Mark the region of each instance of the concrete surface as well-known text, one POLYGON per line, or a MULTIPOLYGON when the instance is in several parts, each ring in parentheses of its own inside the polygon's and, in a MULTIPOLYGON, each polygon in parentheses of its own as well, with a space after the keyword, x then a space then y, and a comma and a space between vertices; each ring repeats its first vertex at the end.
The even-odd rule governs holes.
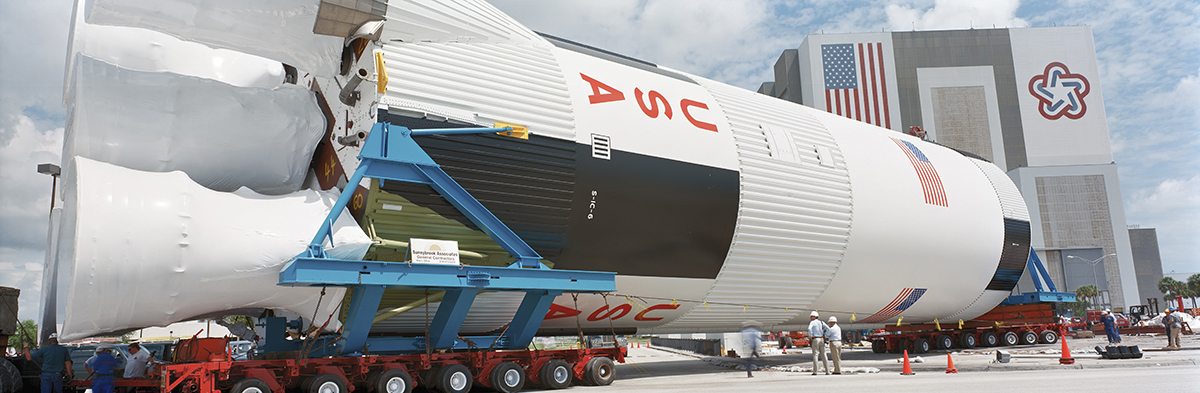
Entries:
MULTIPOLYGON (((626 363, 617 365, 617 380, 609 387, 572 386, 565 392, 727 392, 731 390, 746 392, 776 392, 808 390, 915 392, 1120 392, 1124 391, 1175 392, 1200 393, 1200 336, 1184 336, 1184 351, 1153 351, 1165 345, 1165 337, 1144 336, 1134 337, 1125 336, 1122 345, 1138 345, 1146 352, 1142 359, 1101 360, 1090 348, 1107 342, 1104 338, 1068 339, 1067 343, 1077 363, 1071 366, 1058 365, 1061 344, 1000 347, 1014 356, 1009 363, 995 363, 995 348, 950 352, 959 374, 945 374, 947 351, 910 356, 910 362, 920 358, 922 363, 910 363, 917 375, 901 376, 900 354, 875 354, 868 348, 848 348, 843 351, 843 371, 850 369, 867 370, 856 374, 811 376, 811 353, 806 349, 765 355, 759 365, 782 371, 757 370, 754 378, 747 378, 744 369, 736 369, 745 359, 709 358, 656 348, 631 348, 626 363)), ((531 387, 525 391, 544 391, 531 387)))

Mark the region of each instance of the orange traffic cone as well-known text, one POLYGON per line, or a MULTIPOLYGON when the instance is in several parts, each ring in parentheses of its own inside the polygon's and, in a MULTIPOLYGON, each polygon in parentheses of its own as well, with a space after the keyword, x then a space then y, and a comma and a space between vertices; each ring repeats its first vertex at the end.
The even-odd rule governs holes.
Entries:
POLYGON ((909 360, 907 350, 905 350, 903 354, 903 369, 901 375, 916 375, 912 370, 909 360))
POLYGON ((945 372, 948 373, 958 373, 958 371, 955 367, 950 353, 947 353, 948 366, 945 372))
POLYGON ((1075 363, 1075 359, 1073 359, 1070 353, 1065 337, 1060 335, 1060 339, 1062 344, 1062 354, 1060 360, 1060 365, 1071 365, 1075 363))
POLYGON ((786 354, 787 352, 786 353, 787 346, 785 345, 781 345, 780 347, 782 350, 782 354, 786 354))

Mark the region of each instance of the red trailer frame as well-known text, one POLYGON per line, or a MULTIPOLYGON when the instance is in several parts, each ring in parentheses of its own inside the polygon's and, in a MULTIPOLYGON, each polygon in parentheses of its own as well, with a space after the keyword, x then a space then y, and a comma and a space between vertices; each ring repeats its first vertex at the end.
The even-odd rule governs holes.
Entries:
MULTIPOLYGON (((624 363, 627 349, 623 347, 555 350, 483 351, 403 355, 374 355, 370 356, 236 361, 221 360, 159 365, 152 379, 117 379, 115 385, 120 386, 151 388, 158 392, 193 393, 279 393, 296 388, 307 393, 323 392, 321 386, 332 383, 343 393, 364 389, 381 393, 408 393, 418 384, 444 392, 465 392, 475 385, 503 392, 520 391, 528 380, 551 389, 566 388, 575 380, 590 385, 609 385, 615 377, 614 362, 624 363), (498 387, 494 381, 504 380, 498 387)), ((91 381, 74 381, 71 386, 82 388, 90 387, 91 381)))

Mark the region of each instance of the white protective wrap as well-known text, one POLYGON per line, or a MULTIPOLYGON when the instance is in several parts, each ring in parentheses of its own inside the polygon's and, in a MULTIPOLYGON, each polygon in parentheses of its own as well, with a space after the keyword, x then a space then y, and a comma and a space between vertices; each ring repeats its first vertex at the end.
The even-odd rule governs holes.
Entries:
POLYGON ((86 9, 86 22, 93 24, 114 25, 146 28, 214 47, 231 49, 279 61, 293 66, 300 70, 324 77, 332 77, 339 69, 344 38, 314 34, 313 30, 319 6, 319 0, 257 0, 253 1, 235 0, 91 0, 86 9))
MULTIPOLYGON (((70 234, 64 230, 58 244, 74 246, 59 261, 74 264, 62 335, 65 341, 148 326, 161 326, 206 315, 218 315, 232 311, 269 308, 294 312, 322 323, 339 308, 345 289, 330 287, 322 298, 321 288, 277 286, 278 274, 287 261, 304 251, 339 194, 306 190, 283 196, 266 196, 243 189, 233 193, 215 192, 195 184, 182 172, 158 173, 137 171, 83 158, 75 158, 76 173, 64 181, 66 192, 63 228, 75 228, 70 234)), ((361 259, 371 242, 345 210, 333 225, 334 243, 325 247, 330 258, 361 259)), ((336 329, 338 324, 335 317, 328 328, 336 329)))
MULTIPOLYGON (((287 84, 270 89, 234 86, 213 80, 164 72, 148 72, 129 70, 81 54, 76 57, 69 107, 63 157, 81 156, 133 169, 158 172, 184 170, 196 183, 218 191, 232 191, 244 186, 263 194, 283 194, 297 191, 304 181, 314 151, 324 132, 326 123, 313 92, 300 86, 287 84)), ((68 162, 63 171, 68 174, 73 170, 68 162)))
POLYGON ((194 42, 187 41, 156 31, 140 28, 89 24, 84 21, 84 0, 77 0, 69 39, 64 99, 70 96, 70 79, 76 55, 83 54, 130 70, 154 72, 163 71, 220 81, 234 86, 270 88, 280 85, 284 80, 284 69, 282 63, 261 57, 231 50, 213 48, 194 42))

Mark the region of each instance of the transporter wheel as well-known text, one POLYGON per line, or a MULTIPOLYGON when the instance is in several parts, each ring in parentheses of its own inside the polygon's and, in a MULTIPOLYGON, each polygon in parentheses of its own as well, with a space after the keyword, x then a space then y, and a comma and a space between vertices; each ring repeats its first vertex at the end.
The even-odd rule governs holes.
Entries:
POLYGON ((613 361, 607 357, 602 356, 593 358, 587 362, 585 367, 584 376, 587 383, 594 386, 603 386, 610 385, 615 378, 615 365, 613 361))
POLYGON ((563 389, 569 387, 572 380, 573 372, 569 364, 560 359, 552 359, 544 364, 539 372, 539 383, 549 389, 563 389))
POLYGON ((234 384, 232 388, 230 388, 229 393, 271 393, 269 386, 266 382, 258 378, 245 378, 234 384))
POLYGON ((998 345, 999 341, 995 333, 991 332, 985 332, 980 335, 980 346, 987 347, 994 347, 998 345))
POLYGON ((0 393, 11 393, 20 392, 23 387, 23 380, 19 369, 7 359, 0 357, 0 393))
POLYGON ((1039 341, 1044 344, 1054 344, 1058 342, 1059 338, 1058 333, 1052 330, 1043 330, 1039 335, 1039 341))
POLYGON ((460 364, 453 364, 440 368, 437 372, 434 382, 435 388, 442 393, 465 393, 469 391, 472 385, 473 377, 470 371, 467 367, 460 364))
POLYGON ((411 393, 413 389, 412 377, 406 371, 398 369, 388 369, 381 372, 370 382, 376 393, 411 393))
POLYGON ((889 348, 888 352, 898 354, 903 352, 908 349, 909 341, 908 339, 897 339, 896 342, 896 348, 894 349, 889 348))
POLYGON ((792 348, 794 344, 792 338, 787 336, 780 337, 778 345, 782 348, 792 348))
POLYGON ((518 392, 523 389, 526 381, 526 375, 522 367, 512 362, 504 362, 493 368, 490 374, 490 379, 493 390, 503 393, 513 393, 518 392))
POLYGON ((1001 336, 1001 343, 1006 346, 1013 346, 1019 344, 1019 338, 1017 333, 1010 331, 1006 331, 1001 336))
POLYGON ((976 348, 977 343, 976 338, 973 334, 964 333, 960 335, 959 342, 961 348, 966 349, 972 349, 976 348))
POLYGON ((1038 340, 1038 334, 1032 331, 1024 331, 1019 334, 1020 340, 1021 345, 1029 345, 1036 344, 1038 340))
POLYGON ((873 353, 879 354, 886 353, 886 341, 882 340, 872 340, 871 345, 873 353))
POLYGON ((918 338, 913 341, 913 352, 917 354, 922 354, 928 352, 930 348, 928 341, 924 338, 918 338))
POLYGON ((953 341, 950 335, 943 334, 937 336, 935 340, 936 346, 938 349, 945 350, 951 349, 953 345, 953 341))
POLYGON ((346 393, 346 384, 340 376, 328 373, 322 373, 312 378, 307 387, 307 393, 346 393))

